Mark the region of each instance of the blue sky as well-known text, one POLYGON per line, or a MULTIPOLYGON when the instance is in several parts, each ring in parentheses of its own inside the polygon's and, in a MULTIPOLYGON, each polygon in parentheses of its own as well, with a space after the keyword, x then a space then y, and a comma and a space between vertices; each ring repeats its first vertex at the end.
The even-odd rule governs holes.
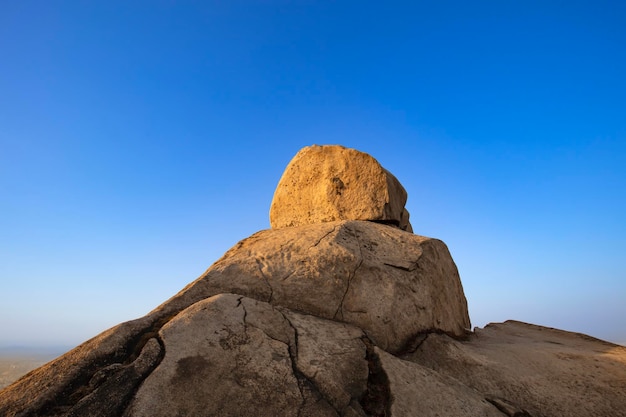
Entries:
POLYGON ((340 144, 370 153, 399 178, 409 193, 408 207, 415 233, 444 239, 458 265, 474 326, 514 319, 581 332, 612 341, 626 341, 626 122, 626 2, 489 1, 464 2, 260 1, 48 1, 1 2, 0 16, 0 345, 75 345, 117 323, 142 316, 196 278, 236 242, 269 225, 268 214, 273 191, 287 163, 301 147, 316 144, 340 144))

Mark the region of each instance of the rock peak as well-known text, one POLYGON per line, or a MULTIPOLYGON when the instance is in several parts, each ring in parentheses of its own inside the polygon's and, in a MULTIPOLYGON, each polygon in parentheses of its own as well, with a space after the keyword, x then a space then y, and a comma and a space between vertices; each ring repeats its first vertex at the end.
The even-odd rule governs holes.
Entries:
POLYGON ((519 322, 496 323, 471 332, 467 303, 456 266, 444 242, 403 231, 406 193, 397 180, 368 154, 338 146, 314 146, 302 149, 287 168, 275 196, 271 211, 273 229, 260 231, 236 244, 201 276, 144 317, 116 325, 0 391, 0 417, 168 417, 172 416, 225 417, 300 417, 447 416, 489 417, 516 416, 626 416, 626 349, 591 337, 519 322))
POLYGON ((300 150, 287 166, 276 188, 270 210, 270 225, 274 229, 343 220, 362 220, 380 222, 396 226, 403 230, 412 232, 412 227, 409 221, 409 214, 405 207, 407 193, 395 176, 381 166, 379 162, 367 153, 337 145, 313 145, 300 150))

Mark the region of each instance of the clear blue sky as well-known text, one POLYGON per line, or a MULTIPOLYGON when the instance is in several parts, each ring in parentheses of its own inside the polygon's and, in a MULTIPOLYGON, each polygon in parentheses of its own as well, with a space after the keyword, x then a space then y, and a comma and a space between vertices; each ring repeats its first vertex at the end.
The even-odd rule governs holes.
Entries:
POLYGON ((474 326, 514 319, 581 332, 613 341, 626 340, 626 2, 590 1, 365 2, 361 1, 1 1, 0 13, 0 345, 75 345, 122 321, 140 317, 195 279, 237 241, 269 226, 268 213, 274 189, 287 163, 301 147, 313 144, 340 144, 370 153, 399 178, 409 193, 408 210, 416 233, 445 240, 460 270, 474 326))

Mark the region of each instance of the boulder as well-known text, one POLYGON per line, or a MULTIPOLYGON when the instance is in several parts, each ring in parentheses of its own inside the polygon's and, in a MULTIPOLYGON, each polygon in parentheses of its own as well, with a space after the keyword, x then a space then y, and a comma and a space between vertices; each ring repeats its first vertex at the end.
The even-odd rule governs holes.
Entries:
POLYGON ((303 401, 293 368, 289 350, 294 343, 294 331, 282 315, 267 304, 232 294, 225 294, 206 299, 186 309, 166 324, 159 333, 164 346, 165 356, 158 367, 145 380, 127 409, 125 415, 139 417, 149 417, 184 415, 193 416, 242 416, 254 409, 257 416, 295 416, 303 401))
POLYGON ((397 226, 403 230, 412 231, 408 211, 404 208, 407 198, 407 193, 399 181, 370 155, 356 150, 335 145, 318 146, 314 145, 300 150, 287 166, 276 188, 270 210, 270 224, 272 228, 291 227, 314 223, 330 222, 341 220, 361 220, 382 222, 397 226))
POLYGON ((267 303, 234 294, 221 294, 201 301, 184 310, 167 323, 159 332, 165 353, 160 365, 143 381, 123 415, 127 417, 190 415, 195 416, 329 416, 367 417, 359 402, 367 390, 368 368, 362 331, 351 326, 297 313, 286 309, 277 309, 267 303))
POLYGON ((261 231, 240 242, 220 259, 201 277, 155 311, 155 314, 168 315, 206 297, 225 292, 232 292, 319 317, 348 323, 361 328, 376 345, 391 352, 400 352, 414 338, 422 332, 438 331, 462 338, 470 328, 467 304, 457 269, 445 244, 439 240, 407 233, 397 228, 377 223, 361 221, 339 221, 296 227, 261 231))

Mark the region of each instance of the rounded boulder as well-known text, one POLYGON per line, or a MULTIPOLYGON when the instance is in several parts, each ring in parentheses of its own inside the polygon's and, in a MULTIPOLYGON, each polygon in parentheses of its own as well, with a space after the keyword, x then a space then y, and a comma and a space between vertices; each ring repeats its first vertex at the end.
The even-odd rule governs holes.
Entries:
POLYGON ((358 220, 375 221, 396 226, 403 230, 412 232, 408 212, 405 208, 407 193, 395 176, 381 166, 379 162, 367 153, 337 145, 312 146, 301 149, 287 166, 275 191, 270 210, 270 225, 274 229, 343 220, 358 220))

